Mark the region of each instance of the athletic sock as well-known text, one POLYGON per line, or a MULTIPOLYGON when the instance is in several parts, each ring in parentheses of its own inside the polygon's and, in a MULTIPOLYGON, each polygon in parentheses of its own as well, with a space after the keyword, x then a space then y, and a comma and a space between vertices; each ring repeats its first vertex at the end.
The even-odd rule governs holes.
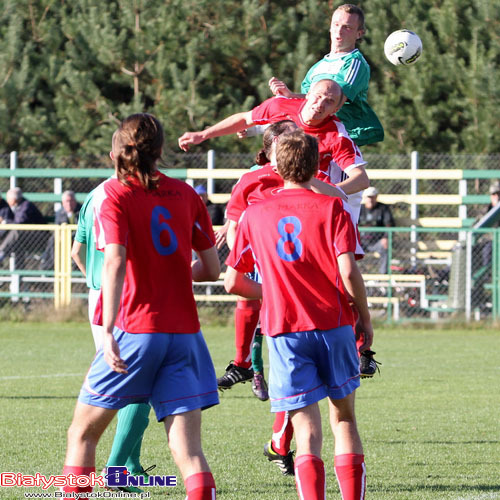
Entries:
POLYGON ((216 488, 214 479, 211 472, 201 472, 188 476, 184 482, 187 496, 186 495, 186 500, 214 500, 216 497, 216 488))
POLYGON ((262 345, 263 340, 263 336, 260 332, 260 329, 256 330, 252 346, 251 356, 252 364, 253 371, 256 372, 263 373, 262 345))
MULTIPOLYGON (((67 475, 72 474, 76 476, 89 476, 93 471, 95 474, 95 467, 90 467, 72 466, 64 465, 62 475, 67 475)), ((63 491, 69 493, 77 493, 92 492, 92 486, 84 487, 77 486, 75 487, 65 486, 63 491)))
POLYGON ((248 369, 251 365, 250 351, 256 327, 259 319, 261 304, 260 300, 244 300, 238 299, 235 311, 235 341, 236 353, 234 363, 237 366, 248 369))
POLYGON ((364 454, 344 454, 335 456, 335 471, 341 492, 343 500, 362 500, 365 498, 366 484, 366 469, 364 461, 364 454))
POLYGON ((118 415, 118 422, 111 452, 107 462, 107 466, 126 466, 129 473, 134 474, 142 472, 142 467, 140 463, 140 454, 143 436, 149 422, 150 405, 145 403, 131 404, 119 410, 118 415))
POLYGON ((300 500, 326 500, 326 486, 324 464, 320 458, 311 454, 307 454, 298 456, 295 461, 295 477, 297 490, 300 500))
POLYGON ((277 453, 281 455, 286 455, 290 452, 290 447, 293 436, 293 428, 289 413, 285 411, 275 413, 275 419, 273 423, 272 448, 277 453))

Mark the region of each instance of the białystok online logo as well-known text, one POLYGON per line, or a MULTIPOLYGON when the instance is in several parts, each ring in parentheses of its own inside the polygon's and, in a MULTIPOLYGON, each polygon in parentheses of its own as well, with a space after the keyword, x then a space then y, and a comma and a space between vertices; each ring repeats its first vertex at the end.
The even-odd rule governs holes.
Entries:
POLYGON ((92 472, 89 476, 72 474, 66 475, 59 475, 45 476, 39 473, 32 475, 27 475, 20 473, 4 472, 0 473, 0 487, 23 487, 27 488, 38 487, 46 490, 51 487, 61 488, 68 487, 75 487, 108 488, 112 490, 118 490, 132 486, 140 488, 145 487, 173 487, 177 486, 177 477, 174 475, 170 476, 142 475, 131 475, 125 466, 112 466, 107 468, 106 473, 99 476, 92 472))
POLYGON ((156 476, 152 475, 148 476, 142 475, 131 475, 125 466, 111 466, 107 468, 107 472, 105 476, 105 481, 108 487, 117 489, 130 486, 139 487, 150 487, 154 486, 169 487, 173 487, 177 486, 177 476, 156 476))

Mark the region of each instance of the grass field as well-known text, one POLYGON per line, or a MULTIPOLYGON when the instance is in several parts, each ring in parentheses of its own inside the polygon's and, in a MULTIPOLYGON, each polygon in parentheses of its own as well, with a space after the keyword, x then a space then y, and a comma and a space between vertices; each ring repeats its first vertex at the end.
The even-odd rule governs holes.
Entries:
MULTIPOLYGON (((408 499, 451 499, 455 500, 500 499, 500 365, 498 361, 500 331, 486 328, 426 329, 402 326, 376 329, 375 348, 378 360, 382 361, 381 375, 364 382, 357 392, 357 411, 360 430, 364 442, 368 475, 367 498, 375 500, 408 499)), ((63 465, 66 432, 81 383, 92 356, 93 343, 88 325, 84 323, 2 323, 0 327, 1 349, 0 378, 0 472, 59 474, 63 465)), ((281 476, 276 466, 266 461, 262 454, 263 444, 269 439, 272 420, 268 403, 259 402, 252 394, 250 384, 240 384, 222 396, 220 405, 205 412, 203 423, 204 448, 216 480, 219 500, 280 500, 297 498, 293 479, 281 476)), ((143 466, 157 465, 156 474, 178 474, 167 449, 162 425, 153 420, 145 435, 143 450, 143 466)), ((219 376, 233 355, 231 327, 206 327, 204 331, 219 376)), ((340 498, 332 464, 333 441, 325 420, 325 441, 323 455, 327 470, 328 499, 340 498)), ((106 432, 98 448, 97 467, 104 466, 115 429, 113 424, 106 432)), ((148 488, 153 499, 168 498, 181 500, 185 498, 183 486, 166 491, 159 488, 148 488)), ((42 490, 0 488, 0 499, 23 499, 25 492, 42 490)))

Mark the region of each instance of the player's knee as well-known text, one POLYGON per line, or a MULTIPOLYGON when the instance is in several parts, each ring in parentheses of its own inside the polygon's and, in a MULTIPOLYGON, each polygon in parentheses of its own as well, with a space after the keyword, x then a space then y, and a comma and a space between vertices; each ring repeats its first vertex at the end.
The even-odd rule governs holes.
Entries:
POLYGON ((84 442, 97 444, 100 434, 95 427, 89 425, 83 422, 73 421, 68 430, 68 442, 84 442))

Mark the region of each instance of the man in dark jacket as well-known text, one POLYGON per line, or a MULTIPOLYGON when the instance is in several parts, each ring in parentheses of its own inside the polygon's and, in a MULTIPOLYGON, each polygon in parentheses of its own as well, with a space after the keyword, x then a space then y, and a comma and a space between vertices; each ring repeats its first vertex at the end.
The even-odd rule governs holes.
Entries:
MULTIPOLYGON (((14 217, 9 222, 15 224, 44 224, 45 220, 38 208, 31 202, 23 197, 22 191, 19 187, 15 187, 8 190, 6 194, 6 200, 14 217)), ((31 248, 32 250, 39 245, 40 239, 44 239, 46 235, 42 233, 42 237, 35 237, 27 231, 9 230, 0 245, 0 262, 4 260, 12 252, 16 252, 16 263, 17 267, 21 267, 20 261, 22 260, 25 252, 31 248)))
POLYGON ((195 190, 204 202, 206 206, 212 221, 212 224, 215 226, 224 225, 224 209, 220 205, 212 203, 208 198, 208 195, 206 189, 203 185, 199 185, 195 187, 195 190))
POLYGON ((79 212, 81 208, 81 204, 77 202, 74 191, 68 190, 62 194, 61 198, 61 202, 62 206, 55 214, 55 224, 61 224, 65 223, 70 224, 77 224, 78 220, 79 212))
MULTIPOLYGON (((359 227, 394 227, 395 223, 389 206, 383 203, 377 201, 378 191, 375 187, 368 187, 363 194, 363 203, 361 206, 359 222, 359 227)), ((368 252, 376 252, 380 254, 379 271, 382 274, 386 274, 388 270, 388 238, 386 233, 380 232, 361 232, 361 243, 364 250, 368 252)))
MULTIPOLYGON (((62 193, 61 200, 61 208, 55 212, 55 218, 54 222, 59 225, 64 224, 77 224, 81 205, 77 202, 74 191, 70 190, 67 190, 62 193)), ((54 268, 54 233, 52 233, 47 242, 46 248, 41 258, 40 268, 46 270, 54 268)))

